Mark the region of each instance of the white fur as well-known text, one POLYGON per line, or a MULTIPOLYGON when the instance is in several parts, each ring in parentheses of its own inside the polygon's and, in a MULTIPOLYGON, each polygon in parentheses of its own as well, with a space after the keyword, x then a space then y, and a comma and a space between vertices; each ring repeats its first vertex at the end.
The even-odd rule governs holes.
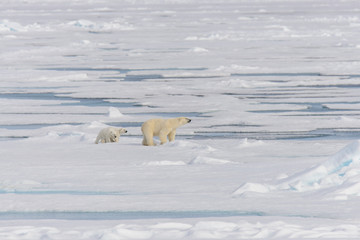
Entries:
POLYGON ((118 142, 119 140, 120 135, 127 132, 127 130, 123 128, 107 127, 109 128, 105 128, 100 131, 96 139, 95 143, 98 144, 99 142, 104 143, 114 142, 118 142))
POLYGON ((143 123, 141 128, 143 135, 143 140, 142 144, 146 146, 154 146, 153 138, 154 136, 158 136, 160 140, 161 144, 163 144, 167 142, 167 138, 168 138, 170 142, 175 140, 176 130, 178 127, 182 126, 191 121, 190 119, 183 117, 177 117, 179 118, 165 119, 150 119, 143 123))

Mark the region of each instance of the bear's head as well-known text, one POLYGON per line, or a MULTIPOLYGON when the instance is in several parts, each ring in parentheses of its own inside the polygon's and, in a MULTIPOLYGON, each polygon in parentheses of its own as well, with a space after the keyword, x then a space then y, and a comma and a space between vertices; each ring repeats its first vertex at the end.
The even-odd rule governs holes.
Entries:
POLYGON ((178 117, 177 120, 179 124, 179 126, 182 126, 186 124, 191 122, 191 119, 184 117, 178 117))

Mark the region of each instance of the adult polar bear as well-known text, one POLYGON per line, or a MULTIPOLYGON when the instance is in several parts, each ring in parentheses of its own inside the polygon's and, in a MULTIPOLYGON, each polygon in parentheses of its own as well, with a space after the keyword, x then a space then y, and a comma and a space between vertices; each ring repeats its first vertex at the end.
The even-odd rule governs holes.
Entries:
POLYGON ((165 119, 150 119, 143 123, 141 128, 143 135, 143 140, 142 144, 146 146, 155 146, 153 139, 154 136, 158 136, 160 140, 161 144, 163 144, 167 142, 167 138, 168 138, 170 142, 175 140, 176 130, 177 128, 186 124, 187 123, 191 122, 191 119, 184 117, 177 117, 179 118, 165 119))

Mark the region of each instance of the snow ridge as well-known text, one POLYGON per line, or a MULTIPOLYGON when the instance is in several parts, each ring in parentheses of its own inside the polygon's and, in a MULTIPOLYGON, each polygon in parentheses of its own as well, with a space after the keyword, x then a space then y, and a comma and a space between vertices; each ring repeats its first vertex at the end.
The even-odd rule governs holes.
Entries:
POLYGON ((337 199, 342 200, 346 199, 350 196, 360 196, 360 139, 349 144, 337 153, 324 162, 308 169, 306 169, 292 176, 283 178, 275 184, 245 183, 236 190, 233 194, 236 196, 240 196, 247 192, 267 193, 273 191, 281 191, 286 190, 296 192, 320 191, 324 195, 330 195, 337 199))

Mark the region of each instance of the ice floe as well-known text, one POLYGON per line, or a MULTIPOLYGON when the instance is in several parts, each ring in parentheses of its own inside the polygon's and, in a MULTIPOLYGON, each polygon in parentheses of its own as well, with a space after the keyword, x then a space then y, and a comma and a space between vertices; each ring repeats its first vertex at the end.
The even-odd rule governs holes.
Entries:
POLYGON ((120 112, 118 108, 110 107, 108 111, 108 116, 111 118, 122 118, 124 115, 120 112))
POLYGON ((263 184, 253 183, 245 183, 237 189, 233 194, 236 195, 242 196, 248 192, 259 193, 266 193, 270 192, 270 187, 263 184))
POLYGON ((130 24, 119 19, 109 22, 98 23, 88 20, 83 19, 79 19, 79 20, 68 22, 69 26, 89 31, 97 31, 101 32, 114 31, 123 31, 134 30, 134 26, 130 24))
POLYGON ((235 163, 233 162, 228 160, 215 158, 210 157, 206 157, 198 156, 191 160, 190 164, 202 164, 219 165, 224 164, 235 163))
POLYGON ((52 30, 49 26, 45 25, 45 26, 40 25, 37 23, 35 23, 27 25, 23 25, 17 22, 6 19, 2 19, 1 21, 0 19, 0 32, 6 32, 4 33, 10 32, 8 33, 25 32, 48 31, 52 31, 52 30))
POLYGON ((186 163, 182 161, 168 161, 164 160, 166 161, 152 161, 145 163, 144 164, 144 165, 151 166, 179 166, 186 165, 186 163))

